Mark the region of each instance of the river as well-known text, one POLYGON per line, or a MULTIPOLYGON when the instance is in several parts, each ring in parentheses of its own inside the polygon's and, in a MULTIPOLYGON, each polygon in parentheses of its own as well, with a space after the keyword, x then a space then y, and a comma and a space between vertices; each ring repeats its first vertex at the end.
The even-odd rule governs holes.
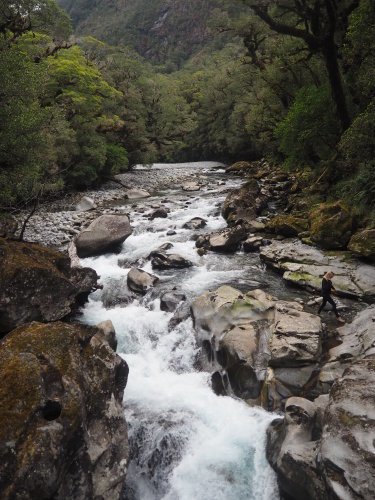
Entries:
POLYGON ((237 187, 241 181, 227 176, 219 165, 203 162, 190 165, 156 165, 151 169, 133 175, 165 178, 178 177, 187 173, 204 184, 199 192, 185 192, 174 184, 153 192, 151 198, 136 202, 125 201, 121 204, 129 209, 133 233, 124 243, 120 254, 109 254, 83 260, 84 265, 94 268, 100 276, 105 289, 93 293, 82 311, 81 321, 91 325, 109 319, 114 323, 118 340, 118 351, 128 363, 130 371, 123 404, 128 425, 131 448, 131 459, 123 498, 127 500, 239 500, 244 499, 269 500, 278 498, 276 478, 265 457, 265 431, 274 416, 258 408, 251 408, 244 402, 231 396, 218 396, 211 390, 211 373, 198 368, 199 348, 196 342, 191 317, 168 332, 168 324, 173 314, 161 311, 159 296, 165 291, 174 289, 185 294, 189 303, 204 291, 225 284, 230 284, 244 290, 260 287, 281 298, 291 298, 294 292, 285 288, 279 276, 266 270, 256 254, 242 254, 226 255, 210 253, 204 256, 198 256, 192 236, 197 233, 207 233, 225 227, 226 223, 219 212, 229 188, 237 187), (126 305, 104 308, 103 297, 114 292, 134 265, 159 277, 160 281, 153 290, 126 305), (192 261, 195 265, 188 269, 154 272, 147 256, 165 242, 173 243, 173 252, 192 261), (182 228, 192 217, 204 217, 208 225, 199 231, 182 228), (170 210, 167 218, 151 220, 147 217, 160 205, 170 210), (167 237, 167 230, 174 230, 176 234, 167 237))

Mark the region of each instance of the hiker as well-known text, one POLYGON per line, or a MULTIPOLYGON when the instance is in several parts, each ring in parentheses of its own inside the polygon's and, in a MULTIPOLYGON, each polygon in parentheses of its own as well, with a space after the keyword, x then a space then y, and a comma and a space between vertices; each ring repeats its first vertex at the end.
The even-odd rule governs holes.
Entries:
POLYGON ((332 309, 335 314, 337 319, 342 323, 345 323, 345 321, 339 314, 337 310, 336 304, 331 296, 331 292, 335 293, 336 291, 332 283, 331 279, 333 278, 334 274, 333 272, 329 271, 324 276, 322 280, 322 289, 321 294, 323 298, 322 304, 320 306, 318 312, 318 316, 325 306, 327 302, 332 305, 332 309))

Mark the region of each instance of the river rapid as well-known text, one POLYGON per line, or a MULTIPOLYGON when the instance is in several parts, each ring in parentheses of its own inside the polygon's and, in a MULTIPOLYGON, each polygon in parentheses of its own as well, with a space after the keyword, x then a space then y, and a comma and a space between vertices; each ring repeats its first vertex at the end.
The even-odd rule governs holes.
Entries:
POLYGON ((127 500, 239 500, 244 499, 269 500, 278 498, 276 478, 265 457, 265 434, 267 426, 275 416, 233 397, 216 395, 211 389, 211 373, 202 369, 199 363, 200 351, 190 317, 168 332, 168 324, 173 315, 160 309, 160 294, 172 290, 186 294, 188 304, 206 290, 213 290, 226 283, 244 290, 261 287, 279 298, 294 299, 296 292, 286 288, 279 276, 265 269, 257 254, 244 254, 240 252, 230 255, 210 253, 202 257, 197 254, 193 235, 208 233, 225 227, 226 223, 219 213, 228 191, 242 183, 237 179, 228 177, 218 164, 202 162, 190 165, 155 165, 152 169, 133 173, 138 177, 166 179, 189 175, 203 184, 199 192, 184 192, 176 183, 153 190, 151 199, 119 202, 130 214, 133 233, 124 243, 120 254, 110 254, 82 260, 83 265, 94 268, 100 276, 104 288, 93 293, 82 311, 81 321, 93 325, 108 319, 112 320, 117 333, 118 351, 128 364, 130 371, 123 404, 129 430, 131 457, 123 498, 127 500), (103 297, 114 293, 133 265, 157 276, 160 281, 153 290, 125 305, 104 308, 103 297), (165 242, 173 243, 171 251, 193 262, 194 266, 188 269, 153 272, 147 256, 165 242), (200 230, 183 229, 183 225, 194 217, 203 217, 208 225, 200 230), (148 216, 159 206, 169 209, 168 217, 149 220, 148 216), (172 230, 177 234, 167 236, 167 232, 172 230))

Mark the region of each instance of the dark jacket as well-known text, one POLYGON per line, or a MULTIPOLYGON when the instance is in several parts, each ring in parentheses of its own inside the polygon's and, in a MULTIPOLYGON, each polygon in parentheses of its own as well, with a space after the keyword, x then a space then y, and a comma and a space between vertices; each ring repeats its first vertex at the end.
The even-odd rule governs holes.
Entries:
POLYGON ((332 284, 331 280, 329 280, 323 277, 322 282, 322 289, 321 293, 323 297, 329 297, 331 292, 331 290, 335 290, 332 284))

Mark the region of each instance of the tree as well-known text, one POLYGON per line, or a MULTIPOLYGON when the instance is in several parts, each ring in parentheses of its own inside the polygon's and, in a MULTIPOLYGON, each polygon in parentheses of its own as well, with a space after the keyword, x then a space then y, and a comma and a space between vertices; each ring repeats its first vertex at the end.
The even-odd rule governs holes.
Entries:
POLYGON ((349 15, 359 4, 359 0, 343 0, 339 1, 333 0, 285 0, 281 2, 274 0, 242 0, 253 9, 254 13, 268 25, 271 29, 280 34, 287 35, 303 40, 311 54, 320 54, 323 58, 327 72, 331 91, 336 106, 336 110, 343 131, 349 127, 351 120, 338 60, 339 38, 341 42, 346 30, 349 15))

